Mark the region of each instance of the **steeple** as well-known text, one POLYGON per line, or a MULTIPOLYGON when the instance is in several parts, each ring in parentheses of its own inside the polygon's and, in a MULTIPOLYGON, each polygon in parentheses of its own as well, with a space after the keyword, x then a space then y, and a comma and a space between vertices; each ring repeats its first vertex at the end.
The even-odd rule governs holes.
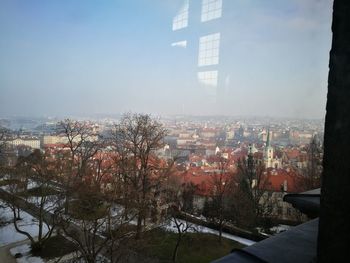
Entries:
POLYGON ((265 164, 266 168, 274 167, 273 166, 273 147, 271 146, 270 137, 270 129, 268 129, 266 144, 265 151, 265 164))
POLYGON ((270 147, 270 131, 268 128, 267 135, 266 147, 270 147))

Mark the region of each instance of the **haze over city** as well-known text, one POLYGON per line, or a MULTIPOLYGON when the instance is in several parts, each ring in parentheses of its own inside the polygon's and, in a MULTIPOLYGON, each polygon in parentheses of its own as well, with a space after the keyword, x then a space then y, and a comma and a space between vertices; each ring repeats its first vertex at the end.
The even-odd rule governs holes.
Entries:
POLYGON ((117 114, 129 111, 157 114, 216 115, 249 115, 306 118, 323 118, 325 113, 328 61, 331 39, 331 1, 321 0, 224 1, 222 8, 222 17, 215 25, 208 23, 196 27, 192 25, 193 10, 189 9, 189 21, 187 35, 179 37, 172 29, 173 18, 184 4, 184 0, 136 0, 129 1, 2 1, 0 11, 0 87, 1 91, 0 106, 1 116, 58 116, 104 114, 117 114), (212 32, 221 32, 219 78, 225 73, 225 85, 214 99, 205 93, 201 87, 193 84, 197 75, 198 37, 212 32), (188 44, 185 48, 171 46, 171 43, 185 39, 188 44))
POLYGON ((345 262, 348 257, 349 236, 350 146, 350 0, 29 0, 1 0, 0 5, 0 263, 158 263, 163 262, 186 263, 270 262, 303 263, 345 262))

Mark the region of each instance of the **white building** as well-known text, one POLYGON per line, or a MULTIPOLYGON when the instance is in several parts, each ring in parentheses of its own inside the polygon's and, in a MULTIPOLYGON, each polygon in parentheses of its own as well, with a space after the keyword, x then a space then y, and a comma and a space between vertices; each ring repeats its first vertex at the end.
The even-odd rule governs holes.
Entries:
POLYGON ((278 156, 274 156, 274 150, 270 143, 270 132, 268 131, 267 135, 266 148, 265 146, 264 159, 265 167, 268 168, 275 168, 277 169, 282 167, 282 160, 278 158, 276 157, 278 156))
MULTIPOLYGON (((44 135, 42 138, 42 146, 48 145, 51 144, 67 144, 68 142, 68 140, 66 136, 58 135, 44 135)), ((97 141, 98 137, 96 136, 88 136, 88 137, 84 139, 87 141, 97 141)), ((78 142, 81 138, 78 136, 76 136, 73 140, 73 142, 78 142)))
POLYGON ((11 141, 8 141, 8 144, 16 147, 22 145, 30 147, 34 149, 40 149, 40 141, 39 139, 29 138, 18 138, 11 141))

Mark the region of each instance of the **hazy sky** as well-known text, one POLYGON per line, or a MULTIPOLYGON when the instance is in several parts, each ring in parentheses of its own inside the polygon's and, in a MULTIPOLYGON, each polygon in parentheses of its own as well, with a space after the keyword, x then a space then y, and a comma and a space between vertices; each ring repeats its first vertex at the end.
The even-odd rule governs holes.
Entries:
POLYGON ((24 116, 83 115, 102 113, 118 113, 128 111, 146 112, 156 114, 192 114, 259 115, 319 118, 324 117, 327 88, 328 63, 331 40, 332 0, 223 0, 222 19, 193 26, 190 22, 187 30, 172 32, 172 20, 183 4, 184 0, 116 0, 112 1, 68 0, 47 1, 21 0, 1 0, 0 5, 0 116, 20 115, 24 116), (213 103, 198 86, 193 85, 198 69, 198 37, 215 32, 221 33, 219 75, 226 72, 225 89, 220 99, 213 103), (171 42, 187 39, 189 44, 187 48, 171 48, 171 42))

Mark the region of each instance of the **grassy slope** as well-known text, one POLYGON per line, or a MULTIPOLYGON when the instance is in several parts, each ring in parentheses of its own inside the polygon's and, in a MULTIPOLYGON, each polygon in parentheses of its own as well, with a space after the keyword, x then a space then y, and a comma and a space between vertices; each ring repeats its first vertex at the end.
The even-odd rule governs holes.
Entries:
MULTIPOLYGON (((203 262, 209 262, 228 254, 234 248, 241 248, 245 246, 234 241, 223 238, 221 245, 218 241, 218 237, 210 234, 196 233, 188 233, 183 239, 178 251, 178 255, 177 262, 192 262, 196 263, 203 262)), ((177 234, 163 231, 158 229, 144 234, 142 241, 139 241, 138 247, 138 251, 149 256, 154 257, 166 262, 171 260, 174 247, 176 243, 177 234)))

